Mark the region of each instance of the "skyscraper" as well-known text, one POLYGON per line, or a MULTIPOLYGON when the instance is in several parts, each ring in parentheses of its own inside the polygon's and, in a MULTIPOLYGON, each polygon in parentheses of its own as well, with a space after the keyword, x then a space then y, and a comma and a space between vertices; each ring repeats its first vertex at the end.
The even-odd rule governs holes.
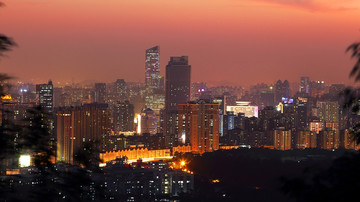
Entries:
POLYGON ((113 121, 114 129, 116 132, 133 131, 134 129, 134 105, 129 102, 130 101, 127 101, 123 102, 118 102, 114 105, 113 114, 113 121))
POLYGON ((114 82, 115 97, 115 101, 120 102, 124 102, 128 99, 127 96, 127 92, 128 90, 127 85, 124 79, 117 79, 115 83, 114 82))
POLYGON ((48 113, 52 113, 53 111, 53 86, 52 81, 49 81, 48 84, 40 84, 36 85, 36 104, 40 106, 48 113))
POLYGON ((146 50, 145 61, 145 85, 146 89, 152 89, 152 90, 161 88, 160 87, 160 51, 159 46, 156 46, 146 50))
POLYGON ((145 108, 149 108, 153 110, 157 115, 159 118, 160 110, 164 108, 165 103, 164 98, 164 94, 163 77, 160 76, 160 53, 159 46, 156 46, 146 50, 145 59, 145 85, 146 89, 145 94, 145 108))
POLYGON ((95 102, 100 103, 105 103, 106 99, 106 84, 104 83, 95 83, 95 102))
POLYGON ((166 87, 165 100, 165 132, 168 134, 173 134, 178 135, 177 125, 178 115, 177 117, 178 111, 178 104, 187 103, 190 99, 190 91, 191 85, 190 81, 191 71, 191 67, 188 63, 188 56, 182 56, 180 57, 171 57, 166 68, 166 84, 165 89, 166 87))
POLYGON ((203 100, 201 100, 197 103, 193 102, 185 104, 179 104, 179 119, 178 123, 179 129, 179 136, 183 143, 190 144, 193 152, 201 153, 207 152, 211 152, 219 148, 219 104, 215 103, 207 103, 203 100))

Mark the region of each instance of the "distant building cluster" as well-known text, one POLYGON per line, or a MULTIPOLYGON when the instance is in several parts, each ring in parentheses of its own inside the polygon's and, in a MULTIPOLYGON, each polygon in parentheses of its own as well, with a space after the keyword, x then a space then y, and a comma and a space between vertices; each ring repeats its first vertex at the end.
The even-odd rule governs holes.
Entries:
POLYGON ((170 57, 166 67, 165 77, 160 75, 160 47, 156 46, 145 50, 145 82, 127 82, 125 77, 105 83, 77 84, 58 85, 53 81, 43 84, 16 83, 9 95, 3 96, 1 104, 1 123, 21 121, 27 117, 27 108, 36 105, 41 106, 45 114, 45 121, 52 136, 53 146, 56 150, 56 161, 74 164, 74 154, 86 143, 96 143, 98 149, 102 155, 118 151, 145 148, 149 151, 167 149, 182 152, 191 152, 201 154, 214 151, 220 148, 232 148, 240 146, 255 147, 263 147, 281 150, 314 148, 327 149, 358 149, 351 137, 350 128, 360 120, 358 115, 346 111, 341 108, 339 94, 346 86, 339 84, 328 85, 323 81, 313 81, 308 77, 301 77, 297 84, 279 80, 270 85, 262 83, 252 86, 247 90, 239 86, 216 86, 208 87, 205 82, 191 82, 191 68, 188 56, 170 57))

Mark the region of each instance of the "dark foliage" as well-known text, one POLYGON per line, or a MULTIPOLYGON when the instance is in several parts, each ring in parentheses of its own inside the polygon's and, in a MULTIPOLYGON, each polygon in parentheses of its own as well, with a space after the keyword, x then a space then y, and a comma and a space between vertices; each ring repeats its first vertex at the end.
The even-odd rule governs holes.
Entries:
POLYGON ((11 49, 11 47, 16 46, 16 43, 10 38, 2 34, 0 34, 0 56, 3 56, 3 53, 7 51, 10 51, 11 49))
POLYGON ((319 170, 328 168, 334 159, 342 155, 344 151, 330 151, 313 149, 305 150, 298 150, 282 151, 254 148, 250 149, 225 150, 221 150, 185 159, 193 159, 189 161, 188 168, 196 174, 195 177, 196 190, 189 200, 210 201, 215 198, 218 201, 287 201, 287 199, 280 190, 281 184, 280 177, 285 176, 288 178, 293 178, 301 176, 304 169, 308 167, 313 167, 319 170), (216 178, 221 182, 215 183, 211 182, 216 178))
POLYGON ((305 170, 302 177, 291 179, 283 179, 284 185, 281 189, 290 197, 296 199, 296 201, 350 201, 356 198, 360 185, 360 153, 349 153, 335 160, 329 168, 325 170, 319 170, 313 171, 305 170))

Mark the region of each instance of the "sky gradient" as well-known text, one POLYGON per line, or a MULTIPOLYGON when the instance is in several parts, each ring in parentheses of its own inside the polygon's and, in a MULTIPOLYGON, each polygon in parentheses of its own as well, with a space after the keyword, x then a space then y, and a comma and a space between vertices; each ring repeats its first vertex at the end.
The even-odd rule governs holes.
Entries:
POLYGON ((346 47, 352 43, 360 40, 360 2, 356 0, 170 0, 6 0, 1 0, 7 6, 0 8, 0 32, 13 38, 19 45, 0 60, 0 71, 16 77, 21 80, 37 82, 44 82, 51 78, 54 82, 93 80, 111 82, 119 78, 129 81, 144 81, 145 62, 145 49, 159 44, 161 53, 161 74, 165 76, 165 68, 170 56, 187 55, 192 66, 192 81, 219 82, 223 81, 244 86, 263 82, 272 83, 279 79, 283 80, 298 81, 300 76, 306 75, 315 80, 324 80, 331 83, 349 83, 348 75, 353 63, 345 52, 346 47))

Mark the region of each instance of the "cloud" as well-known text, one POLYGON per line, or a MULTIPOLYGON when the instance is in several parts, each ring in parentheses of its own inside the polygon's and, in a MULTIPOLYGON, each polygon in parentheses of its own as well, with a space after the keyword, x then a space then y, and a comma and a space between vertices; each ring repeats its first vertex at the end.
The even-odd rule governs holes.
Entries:
POLYGON ((357 7, 351 6, 350 6, 353 1, 354 3, 354 0, 344 0, 340 1, 336 0, 254 0, 256 1, 282 5, 295 7, 298 8, 305 9, 311 11, 340 11, 357 9, 357 7))

